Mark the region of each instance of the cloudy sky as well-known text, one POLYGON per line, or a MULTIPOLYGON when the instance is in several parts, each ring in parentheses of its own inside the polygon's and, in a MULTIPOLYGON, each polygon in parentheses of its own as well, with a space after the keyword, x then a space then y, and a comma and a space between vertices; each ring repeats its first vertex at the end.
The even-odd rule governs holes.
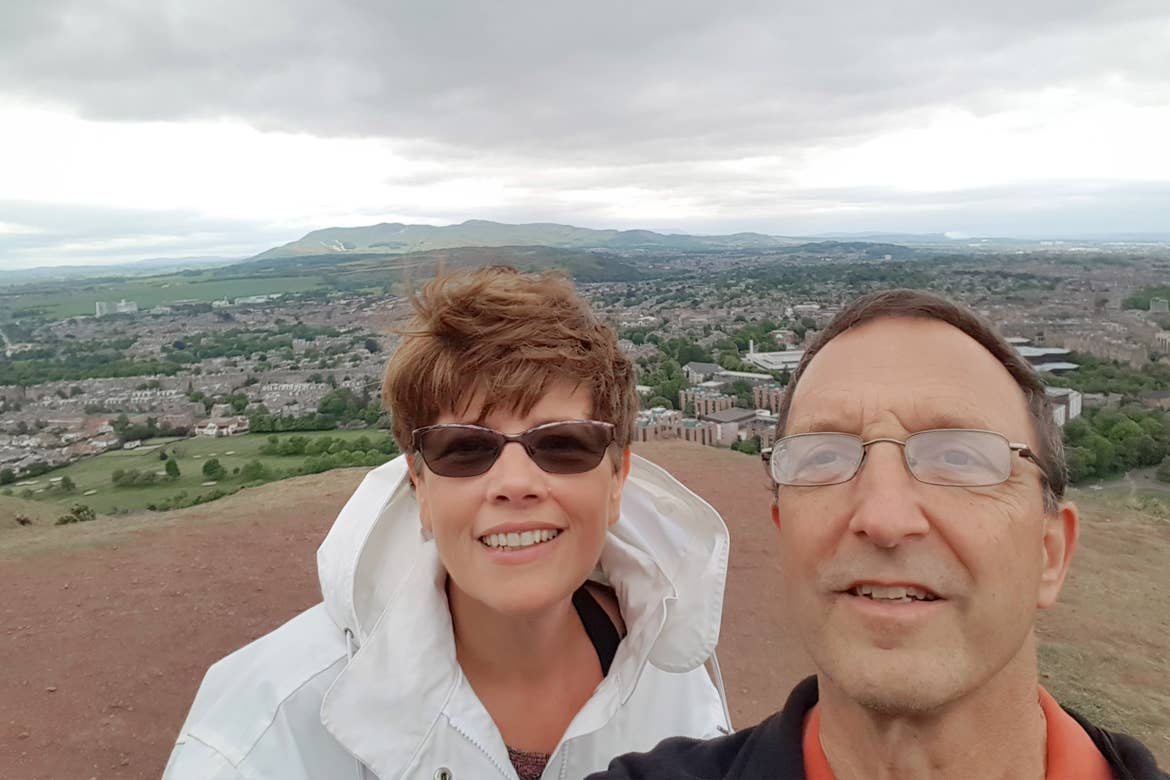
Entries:
POLYGON ((442 224, 476 218, 704 233, 755 230, 782 235, 882 231, 1047 237, 1170 232, 1170 4, 1163 0, 984 0, 978 3, 901 0, 816 3, 775 0, 718 4, 688 0, 613 2, 386 0, 41 0, 0 5, 0 268, 192 255, 246 256, 320 227, 398 221, 442 224))

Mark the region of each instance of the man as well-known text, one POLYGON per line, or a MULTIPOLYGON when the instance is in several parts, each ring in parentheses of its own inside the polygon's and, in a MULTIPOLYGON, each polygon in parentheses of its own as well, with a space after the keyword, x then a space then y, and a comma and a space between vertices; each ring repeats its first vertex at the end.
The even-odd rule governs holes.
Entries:
POLYGON ((1035 612, 1056 602, 1078 538, 1078 510, 1063 499, 1066 473, 1060 436, 1039 378, 1006 342, 972 312, 931 294, 901 290, 869 294, 842 310, 805 355, 781 407, 769 472, 776 490, 771 514, 778 531, 783 591, 817 672, 793 690, 783 710, 753 728, 713 740, 669 739, 650 752, 619 757, 598 778, 809 778, 813 780, 864 778, 1164 778, 1151 754, 1133 738, 1107 732, 1057 705, 1038 683, 1035 612))

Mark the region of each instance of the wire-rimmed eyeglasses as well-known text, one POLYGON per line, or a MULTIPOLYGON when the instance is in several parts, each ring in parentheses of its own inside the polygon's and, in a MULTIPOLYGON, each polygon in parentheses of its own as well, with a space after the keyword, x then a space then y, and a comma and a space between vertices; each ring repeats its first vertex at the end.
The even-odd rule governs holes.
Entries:
POLYGON ((818 432, 792 435, 778 440, 772 448, 762 453, 772 478, 778 485, 797 486, 825 486, 848 482, 859 472, 871 444, 885 442, 901 446, 905 462, 913 478, 926 484, 965 487, 991 486, 1005 482, 1012 473, 1012 454, 1016 453, 1043 468, 1042 464, 1027 444, 1012 442, 1005 436, 993 431, 973 429, 933 429, 913 433, 904 440, 889 438, 863 439, 857 435, 835 432, 818 432))

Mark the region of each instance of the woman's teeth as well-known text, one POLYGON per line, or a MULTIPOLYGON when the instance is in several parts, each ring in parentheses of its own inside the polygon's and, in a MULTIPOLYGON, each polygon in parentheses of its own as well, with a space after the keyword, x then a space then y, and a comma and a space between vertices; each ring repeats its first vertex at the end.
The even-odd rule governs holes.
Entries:
POLYGON ((560 534, 560 530, 552 529, 543 529, 532 531, 489 534, 480 538, 481 543, 489 547, 501 549, 520 549, 551 540, 560 534))

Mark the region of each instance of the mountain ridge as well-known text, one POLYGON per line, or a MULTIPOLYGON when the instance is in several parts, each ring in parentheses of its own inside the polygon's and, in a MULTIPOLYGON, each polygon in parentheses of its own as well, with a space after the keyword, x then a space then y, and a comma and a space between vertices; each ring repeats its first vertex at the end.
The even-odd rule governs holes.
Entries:
POLYGON ((627 251, 645 249, 691 251, 776 248, 798 243, 792 239, 749 232, 710 236, 660 233, 642 229, 627 230, 583 228, 555 223, 533 223, 513 224, 474 219, 457 224, 440 226, 394 222, 346 228, 338 227, 323 228, 311 231, 299 239, 265 251, 249 259, 257 260, 308 255, 367 253, 397 254, 464 247, 544 246, 567 249, 627 251))

